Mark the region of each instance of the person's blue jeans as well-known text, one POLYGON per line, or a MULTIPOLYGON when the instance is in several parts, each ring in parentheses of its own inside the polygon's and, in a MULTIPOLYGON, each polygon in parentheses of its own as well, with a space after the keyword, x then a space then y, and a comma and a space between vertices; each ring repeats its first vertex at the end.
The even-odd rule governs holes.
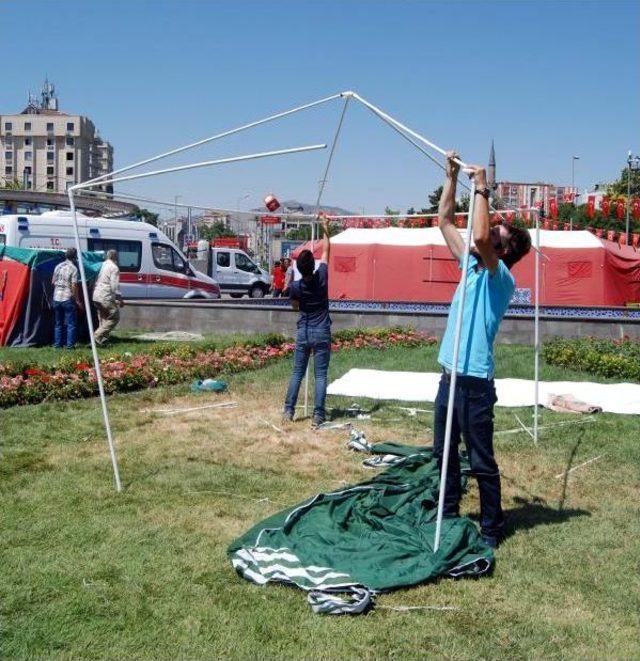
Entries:
POLYGON ((315 393, 313 419, 324 422, 326 416, 325 407, 328 368, 330 359, 331 345, 331 332, 329 324, 321 327, 300 327, 297 331, 293 371, 286 396, 284 409, 286 413, 294 414, 300 386, 305 374, 311 353, 314 354, 315 393))
POLYGON ((76 339, 76 307, 73 298, 66 301, 54 301, 53 305, 55 321, 54 332, 54 346, 61 349, 66 339, 66 346, 69 350, 74 347, 76 339))
MULTIPOLYGON (((501 505, 501 492, 500 475, 493 448, 493 408, 497 400, 493 379, 487 379, 458 375, 456 382, 451 440, 444 500, 444 517, 458 517, 461 494, 461 475, 458 448, 462 434, 467 449, 472 476, 477 479, 480 493, 481 529, 483 536, 498 540, 502 537, 504 526, 504 516, 501 505)), ((434 454, 441 470, 443 453, 450 380, 449 375, 443 374, 435 402, 434 429, 434 454)))

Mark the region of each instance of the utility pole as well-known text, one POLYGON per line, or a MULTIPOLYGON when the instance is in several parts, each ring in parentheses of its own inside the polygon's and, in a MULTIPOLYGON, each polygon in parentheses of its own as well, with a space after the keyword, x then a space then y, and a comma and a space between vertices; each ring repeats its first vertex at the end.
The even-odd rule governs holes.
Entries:
POLYGON ((630 219, 631 197, 631 177, 632 171, 640 170, 640 157, 636 156, 633 156, 631 150, 629 150, 627 159, 628 167, 627 175, 628 179, 627 184, 627 193, 626 216, 626 239, 627 245, 630 245, 630 219))
MULTIPOLYGON (((572 195, 574 195, 574 208, 576 208, 576 204, 575 201, 577 197, 577 193, 575 193, 575 161, 580 159, 580 157, 573 155, 571 160, 572 168, 572 178, 571 182, 572 188, 572 195)), ((570 220, 570 230, 573 231, 573 215, 570 220)))

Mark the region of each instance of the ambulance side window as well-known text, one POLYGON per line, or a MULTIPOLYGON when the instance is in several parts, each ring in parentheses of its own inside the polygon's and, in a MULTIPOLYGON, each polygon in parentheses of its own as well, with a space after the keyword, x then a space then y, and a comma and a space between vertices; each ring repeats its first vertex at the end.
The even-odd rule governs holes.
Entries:
POLYGON ((140 241, 132 241, 103 238, 98 239, 92 238, 88 238, 88 249, 91 251, 101 251, 106 252, 111 249, 117 250, 118 256, 118 264, 121 272, 139 272, 141 265, 142 245, 140 241))
POLYGON ((184 273, 187 271, 187 265, 180 255, 170 246, 164 244, 154 243, 152 246, 152 253, 154 264, 161 269, 175 272, 184 273))

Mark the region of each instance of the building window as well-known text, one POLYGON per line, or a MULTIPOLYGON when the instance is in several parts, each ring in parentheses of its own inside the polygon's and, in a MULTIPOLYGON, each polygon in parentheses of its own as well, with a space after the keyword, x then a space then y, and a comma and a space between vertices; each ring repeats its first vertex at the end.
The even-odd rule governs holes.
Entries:
POLYGON ((66 126, 66 130, 69 131, 74 131, 74 123, 72 122, 67 122, 66 126))
POLYGON ((12 166, 6 166, 5 169, 5 173, 6 175, 10 175, 13 173, 13 169, 12 166))
POLYGON ((32 127, 32 126, 31 122, 25 122, 24 126, 24 130, 27 131, 31 131, 32 127))
POLYGON ((48 181, 46 185, 47 190, 53 190, 54 188, 54 182, 52 181, 48 181))
POLYGON ((24 153, 24 157, 25 161, 31 161, 32 159, 32 152, 30 151, 25 151, 24 153))
POLYGON ((54 160, 54 153, 50 151, 51 152, 47 152, 47 161, 49 162, 53 162, 54 160))
POLYGON ((25 166, 24 171, 25 174, 30 175, 32 174, 32 170, 31 166, 25 166))
POLYGON ((68 161, 72 161, 74 160, 74 156, 73 152, 67 152, 66 155, 66 160, 68 161))
POLYGON ((4 127, 5 131, 12 131, 12 123, 10 122, 5 122, 4 127))
POLYGON ((66 145, 69 146, 73 146, 74 144, 74 140, 73 136, 67 136, 66 139, 66 145))
POLYGON ((46 125, 46 130, 49 132, 53 132, 54 130, 54 123, 52 122, 48 122, 46 125))
POLYGON ((47 138, 47 145, 48 147, 52 147, 54 145, 54 141, 53 138, 47 138))
POLYGON ((24 142, 25 146, 30 146, 32 143, 32 139, 30 137, 26 137, 24 142))
POLYGON ((48 166, 47 169, 47 175, 51 176, 54 175, 54 167, 52 166, 48 166))
POLYGON ((13 156, 13 152, 11 151, 6 151, 5 154, 5 160, 10 161, 11 161, 13 156))
POLYGON ((66 170, 66 175, 71 176, 73 175, 74 171, 73 167, 67 167, 66 170))

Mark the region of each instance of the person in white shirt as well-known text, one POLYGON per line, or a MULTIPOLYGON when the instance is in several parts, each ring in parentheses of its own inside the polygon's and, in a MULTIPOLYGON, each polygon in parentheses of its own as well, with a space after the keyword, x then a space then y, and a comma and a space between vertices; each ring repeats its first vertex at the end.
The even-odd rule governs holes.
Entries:
POLYGON ((77 257, 77 252, 75 248, 68 248, 65 254, 66 259, 55 267, 52 278, 52 283, 54 287, 53 298, 53 307, 55 320, 54 333, 54 347, 60 349, 64 345, 69 349, 73 349, 76 341, 77 319, 76 305, 82 307, 78 283, 78 269, 73 262, 77 257))
POLYGON ((99 325, 94 334, 97 345, 104 345, 113 330, 119 321, 120 315, 119 309, 124 303, 119 287, 120 271, 117 263, 118 257, 116 250, 107 250, 106 259, 102 266, 94 287, 93 300, 98 313, 99 325))

